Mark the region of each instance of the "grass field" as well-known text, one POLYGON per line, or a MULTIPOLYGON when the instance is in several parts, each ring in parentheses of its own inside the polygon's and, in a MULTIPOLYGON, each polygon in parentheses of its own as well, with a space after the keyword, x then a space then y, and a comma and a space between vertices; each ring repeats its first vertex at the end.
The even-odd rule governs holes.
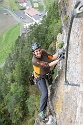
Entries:
POLYGON ((4 14, 4 10, 1 14, 0 12, 0 34, 8 29, 12 26, 18 23, 11 15, 8 15, 4 14))
POLYGON ((4 63, 9 53, 11 53, 11 51, 13 48, 16 40, 20 34, 20 24, 17 24, 15 25, 11 28, 0 35, 0 64, 4 63))
POLYGON ((4 0, 0 6, 2 6, 8 8, 13 11, 13 10, 17 10, 19 6, 17 2, 16 4, 16 0, 4 0))

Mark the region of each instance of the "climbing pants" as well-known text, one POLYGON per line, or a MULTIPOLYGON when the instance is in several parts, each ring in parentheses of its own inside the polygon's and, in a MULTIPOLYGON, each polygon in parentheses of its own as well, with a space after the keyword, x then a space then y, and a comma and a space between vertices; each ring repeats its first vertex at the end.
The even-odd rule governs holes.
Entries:
POLYGON ((48 97, 48 91, 46 83, 46 80, 43 78, 38 78, 37 80, 37 84, 41 92, 40 106, 40 112, 46 110, 48 97))

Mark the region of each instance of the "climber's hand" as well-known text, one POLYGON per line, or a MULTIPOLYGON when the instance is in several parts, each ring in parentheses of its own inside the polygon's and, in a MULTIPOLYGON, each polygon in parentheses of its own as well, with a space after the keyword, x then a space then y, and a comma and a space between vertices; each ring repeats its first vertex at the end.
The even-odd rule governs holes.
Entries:
POLYGON ((62 55, 58 58, 60 62, 62 60, 65 58, 65 57, 66 56, 62 55))
POLYGON ((62 57, 60 56, 65 55, 65 52, 63 50, 58 52, 59 57, 62 57))

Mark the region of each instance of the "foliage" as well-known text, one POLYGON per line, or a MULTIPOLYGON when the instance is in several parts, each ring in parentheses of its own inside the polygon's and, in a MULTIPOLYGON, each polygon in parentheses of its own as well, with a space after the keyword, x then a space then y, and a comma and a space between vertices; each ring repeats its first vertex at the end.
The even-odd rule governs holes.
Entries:
POLYGON ((40 3, 38 3, 38 10, 42 12, 43 10, 43 5, 40 3))
POLYGON ((44 0, 44 2, 46 6, 46 10, 49 10, 49 8, 54 1, 55 3, 55 0, 44 0))
POLYGON ((24 93, 23 94, 23 89, 22 85, 18 85, 17 83, 13 83, 12 85, 11 83, 10 90, 7 95, 6 95, 4 100, 6 103, 7 107, 6 107, 8 110, 9 115, 10 113, 12 123, 17 123, 20 118, 22 118, 23 113, 21 103, 23 103, 23 98, 22 97, 24 93))
POLYGON ((61 48, 63 47, 64 43, 63 41, 58 44, 58 48, 62 49, 61 48))
POLYGON ((29 119, 28 122, 29 120, 28 124, 30 125, 34 124, 35 120, 37 117, 37 116, 39 109, 39 100, 40 96, 36 94, 34 94, 32 93, 26 101, 27 108, 29 112, 29 117, 28 115, 29 119))
POLYGON ((56 43, 54 42, 52 42, 49 47, 48 50, 51 54, 55 54, 54 53, 56 50, 56 43))
POLYGON ((19 7, 20 10, 25 10, 27 8, 25 7, 19 7))
POLYGON ((27 101, 26 99, 27 108, 29 112, 29 114, 32 118, 34 116, 35 112, 35 110, 38 110, 39 104, 37 104, 38 101, 40 96, 34 95, 30 95, 28 99, 27 101))

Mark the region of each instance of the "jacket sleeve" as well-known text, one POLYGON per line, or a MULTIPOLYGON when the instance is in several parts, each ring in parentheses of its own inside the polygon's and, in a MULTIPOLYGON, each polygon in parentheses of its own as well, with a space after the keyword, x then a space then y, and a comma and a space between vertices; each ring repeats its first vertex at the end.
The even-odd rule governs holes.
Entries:
POLYGON ((48 57, 48 59, 52 61, 53 59, 53 55, 52 55, 45 50, 43 50, 44 54, 48 57))

